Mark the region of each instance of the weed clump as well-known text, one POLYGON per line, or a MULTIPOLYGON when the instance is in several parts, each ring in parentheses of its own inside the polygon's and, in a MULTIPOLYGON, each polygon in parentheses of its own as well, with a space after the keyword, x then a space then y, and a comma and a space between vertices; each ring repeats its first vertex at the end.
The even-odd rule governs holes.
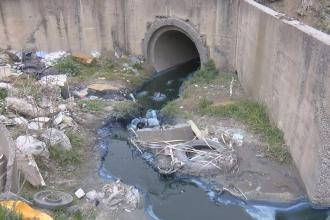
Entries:
POLYGON ((175 119, 176 117, 180 112, 180 111, 175 101, 170 101, 172 102, 169 102, 162 108, 160 112, 162 116, 163 117, 167 120, 171 121, 175 119))
POLYGON ((56 63, 54 67, 61 73, 70 75, 71 76, 75 76, 80 72, 82 68, 81 64, 80 64, 74 60, 71 56, 69 56, 61 59, 56 63))
POLYGON ((220 117, 228 117, 236 119, 247 125, 251 131, 255 134, 259 135, 268 145, 266 151, 271 158, 279 160, 281 162, 291 162, 291 157, 289 151, 284 147, 284 139, 283 132, 279 129, 273 124, 271 122, 268 116, 264 107, 256 102, 246 100, 217 106, 213 104, 209 99, 203 98, 199 103, 197 107, 198 112, 204 115, 208 115, 220 117))
POLYGON ((201 82, 209 83, 213 80, 214 80, 218 73, 214 61, 211 60, 209 61, 203 65, 203 67, 198 70, 193 74, 193 78, 189 81, 192 83, 196 83, 201 82))
POLYGON ((23 217, 20 215, 2 206, 0 206, 0 219, 11 220, 23 220, 23 217))
POLYGON ((123 101, 119 101, 114 104, 113 107, 114 112, 113 113, 113 117, 117 120, 123 119, 125 120, 137 117, 139 115, 140 111, 140 105, 135 102, 130 100, 127 100, 123 101))
POLYGON ((3 100, 8 96, 8 93, 6 89, 0 89, 0 99, 3 100))

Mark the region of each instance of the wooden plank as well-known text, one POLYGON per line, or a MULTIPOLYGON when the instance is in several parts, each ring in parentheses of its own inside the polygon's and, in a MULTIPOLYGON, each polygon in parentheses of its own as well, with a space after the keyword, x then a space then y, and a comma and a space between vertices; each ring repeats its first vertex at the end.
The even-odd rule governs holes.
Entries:
POLYGON ((195 134, 198 139, 202 140, 203 138, 202 132, 200 130, 195 123, 191 120, 189 120, 188 123, 191 127, 191 128, 195 134))

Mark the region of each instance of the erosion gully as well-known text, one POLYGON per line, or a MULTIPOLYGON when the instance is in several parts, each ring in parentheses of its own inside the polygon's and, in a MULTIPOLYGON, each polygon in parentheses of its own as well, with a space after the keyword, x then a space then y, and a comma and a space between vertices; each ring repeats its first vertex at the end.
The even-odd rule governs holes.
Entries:
MULTIPOLYGON (((136 186, 145 196, 145 214, 147 219, 155 220, 159 219, 170 220, 199 220, 206 219, 211 220, 215 219, 232 220, 248 220, 253 219, 272 220, 326 220, 330 219, 330 210, 318 207, 314 207, 306 200, 288 204, 252 201, 244 201, 233 196, 227 193, 218 193, 212 184, 203 181, 197 177, 187 176, 178 176, 165 177, 158 174, 151 165, 153 158, 152 154, 144 153, 142 154, 128 144, 127 139, 128 132, 123 125, 111 122, 98 130, 99 140, 98 146, 102 153, 102 160, 99 172, 100 176, 106 180, 112 181, 119 179, 127 184, 136 186)), ((169 101, 178 98, 180 93, 183 82, 199 67, 199 63, 194 60, 183 65, 177 66, 167 71, 156 74, 156 77, 146 83, 137 95, 139 102, 147 109, 159 109, 169 101)))

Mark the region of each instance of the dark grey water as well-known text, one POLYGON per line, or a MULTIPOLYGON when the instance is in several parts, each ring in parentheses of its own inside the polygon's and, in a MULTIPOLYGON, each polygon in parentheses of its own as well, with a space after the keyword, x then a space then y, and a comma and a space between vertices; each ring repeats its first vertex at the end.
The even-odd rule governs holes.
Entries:
MULTIPOLYGON (((150 219, 178 220, 248 220, 253 219, 268 220, 326 220, 329 213, 329 209, 320 209, 312 208, 310 204, 306 201, 301 201, 294 204, 279 204, 243 201, 225 193, 221 195, 214 191, 212 185, 204 182, 195 177, 188 177, 174 176, 170 178, 165 178, 159 175, 152 167, 153 156, 147 153, 141 154, 127 144, 125 136, 126 130, 114 124, 110 124, 98 130, 100 141, 99 146, 103 154, 103 162, 99 172, 103 178, 111 180, 120 179, 127 184, 134 185, 146 194, 145 205, 145 212, 150 219)), ((182 83, 189 73, 191 73, 199 65, 193 62, 188 65, 172 69, 169 73, 163 73, 156 78, 145 85, 140 92, 139 101, 149 108, 153 108, 158 109, 169 101, 178 97, 179 90, 182 83), (163 100, 154 100, 154 93, 161 93, 167 97, 163 100)), ((165 98, 158 95, 157 98, 165 98)))

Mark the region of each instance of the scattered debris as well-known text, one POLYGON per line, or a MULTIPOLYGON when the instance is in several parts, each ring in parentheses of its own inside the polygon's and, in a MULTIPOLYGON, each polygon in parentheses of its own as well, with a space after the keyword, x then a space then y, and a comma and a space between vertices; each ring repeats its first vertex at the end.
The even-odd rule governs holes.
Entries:
POLYGON ((152 98, 152 100, 159 102, 162 102, 167 98, 165 94, 159 92, 155 92, 152 98))
POLYGON ((146 150, 151 150, 155 156, 155 166, 161 174, 168 175, 177 172, 179 172, 191 175, 201 175, 199 176, 213 175, 221 172, 225 173, 230 172, 237 166, 238 160, 237 152, 230 146, 227 146, 218 142, 218 141, 205 138, 193 121, 188 121, 189 125, 179 125, 163 129, 157 128, 150 128, 137 130, 135 133, 135 138, 130 139, 130 141, 139 151, 146 150), (195 140, 197 136, 199 140, 195 140))
POLYGON ((79 188, 75 193, 75 196, 79 199, 83 198, 85 195, 85 193, 83 189, 79 188))
POLYGON ((67 80, 67 75, 63 74, 59 74, 61 75, 49 75, 41 77, 42 78, 38 81, 43 85, 47 85, 48 86, 50 85, 63 87, 65 84, 67 80))

